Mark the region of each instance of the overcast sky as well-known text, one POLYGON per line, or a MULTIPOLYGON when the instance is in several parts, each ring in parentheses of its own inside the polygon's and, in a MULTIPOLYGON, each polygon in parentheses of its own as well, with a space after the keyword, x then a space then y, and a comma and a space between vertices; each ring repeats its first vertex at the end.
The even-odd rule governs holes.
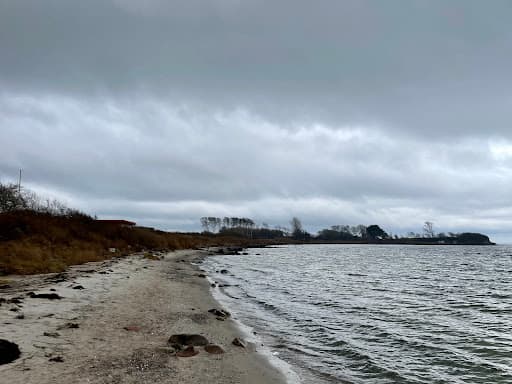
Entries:
POLYGON ((378 224, 392 233, 420 232, 425 220, 434 221, 436 231, 482 231, 498 241, 512 242, 512 2, 507 0, 372 1, 154 0, 0 0, 0 181, 15 181, 20 167, 24 172, 24 185, 103 218, 123 218, 169 230, 199 230, 201 216, 245 216, 274 225, 286 225, 292 216, 298 216, 310 231, 335 224, 378 224))

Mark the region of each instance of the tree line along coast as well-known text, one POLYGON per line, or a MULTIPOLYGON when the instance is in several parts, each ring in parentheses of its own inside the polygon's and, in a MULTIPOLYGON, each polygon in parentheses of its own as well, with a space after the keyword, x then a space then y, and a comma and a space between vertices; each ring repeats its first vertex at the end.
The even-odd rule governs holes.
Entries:
POLYGON ((270 227, 266 222, 258 226, 253 219, 243 217, 202 217, 200 221, 204 235, 225 235, 243 237, 254 239, 274 239, 289 240, 308 243, 371 243, 394 244, 443 245, 493 245, 488 236, 480 233, 466 232, 461 233, 445 232, 435 233, 433 222, 425 221, 423 228, 423 233, 410 232, 405 235, 389 234, 378 225, 374 224, 366 226, 361 224, 352 226, 348 225, 336 225, 320 230, 316 234, 312 234, 305 230, 300 219, 296 217, 291 218, 290 227, 280 226, 270 227))
POLYGON ((477 233, 441 234, 434 233, 432 224, 426 223, 423 234, 412 234, 405 236, 390 235, 378 225, 360 226, 337 225, 324 229, 313 235, 304 229, 300 220, 294 216, 289 227, 277 226, 272 227, 266 223, 256 224, 254 220, 244 217, 203 217, 200 221, 203 232, 170 232, 142 226, 127 220, 100 220, 76 209, 70 208, 56 200, 44 198, 19 185, 0 183, 0 275, 42 273, 63 271, 67 266, 106 259, 136 252, 165 251, 196 248, 233 246, 242 247, 297 243, 412 244, 464 244, 487 245, 493 244, 486 235, 477 233))

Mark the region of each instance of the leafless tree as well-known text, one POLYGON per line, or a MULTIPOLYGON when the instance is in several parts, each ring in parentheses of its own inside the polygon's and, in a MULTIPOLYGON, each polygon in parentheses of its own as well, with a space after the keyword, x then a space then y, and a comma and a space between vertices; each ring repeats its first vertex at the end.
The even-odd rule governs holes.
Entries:
POLYGON ((434 223, 429 221, 425 221, 423 228, 423 230, 426 238, 427 237, 432 238, 435 236, 434 229, 433 230, 434 223))

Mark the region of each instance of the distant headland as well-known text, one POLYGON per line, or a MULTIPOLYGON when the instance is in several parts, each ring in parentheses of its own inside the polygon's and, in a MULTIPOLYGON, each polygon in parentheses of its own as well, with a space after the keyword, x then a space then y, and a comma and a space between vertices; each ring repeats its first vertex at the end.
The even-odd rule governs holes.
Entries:
POLYGON ((214 235, 231 236, 263 240, 276 240, 317 244, 321 243, 346 244, 386 244, 431 245, 495 245, 488 236, 480 233, 465 232, 461 233, 435 233, 433 223, 428 221, 424 223, 423 234, 411 232, 403 236, 389 234, 376 224, 367 226, 362 224, 353 226, 347 225, 336 225, 321 230, 315 235, 304 230, 300 219, 294 217, 290 222, 290 228, 278 226, 271 228, 265 223, 258 227, 251 218, 227 217, 222 218, 214 217, 202 217, 200 221, 205 235, 214 235))
POLYGON ((409 233, 405 236, 392 235, 383 230, 379 225, 337 225, 324 229, 313 235, 304 230, 301 221, 295 217, 290 221, 290 227, 271 227, 267 224, 256 225, 252 219, 241 217, 204 217, 200 219, 203 232, 173 233, 151 228, 138 226, 135 222, 121 219, 113 220, 100 220, 85 213, 67 207, 58 201, 42 198, 31 191, 12 184, 4 185, 0 183, 0 275, 42 273, 63 271, 70 265, 107 259, 130 254, 137 251, 146 252, 150 258, 152 251, 173 250, 215 246, 220 247, 228 246, 249 247, 279 244, 399 244, 422 245, 493 245, 488 236, 478 233, 434 233, 432 222, 425 222, 422 234, 409 233))

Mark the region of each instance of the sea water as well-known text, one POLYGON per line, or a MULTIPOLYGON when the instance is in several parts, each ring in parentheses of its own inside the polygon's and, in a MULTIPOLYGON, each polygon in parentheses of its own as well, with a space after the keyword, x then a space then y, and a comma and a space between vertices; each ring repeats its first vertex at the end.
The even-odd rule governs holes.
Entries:
POLYGON ((209 257, 203 265, 213 279, 228 286, 217 289, 223 304, 231 310, 239 321, 253 329, 272 353, 291 365, 305 383, 512 383, 512 246, 410 246, 388 245, 290 245, 271 248, 250 249, 248 255, 222 255, 209 257), (219 272, 223 269, 228 269, 227 275, 219 272))

